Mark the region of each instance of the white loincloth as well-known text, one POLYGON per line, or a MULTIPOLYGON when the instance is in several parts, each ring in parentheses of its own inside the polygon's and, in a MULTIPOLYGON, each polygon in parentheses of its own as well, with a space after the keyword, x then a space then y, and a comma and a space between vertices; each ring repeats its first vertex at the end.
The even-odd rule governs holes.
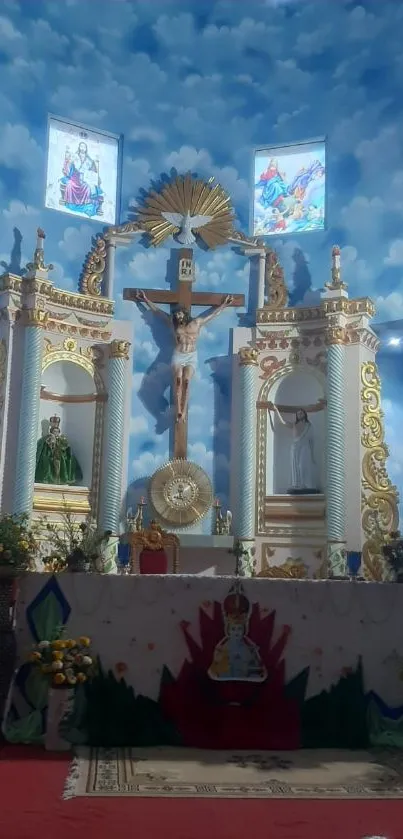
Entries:
POLYGON ((188 352, 182 352, 178 349, 175 349, 173 353, 171 365, 175 368, 180 368, 191 367, 195 371, 197 368, 197 351, 195 350, 188 352))

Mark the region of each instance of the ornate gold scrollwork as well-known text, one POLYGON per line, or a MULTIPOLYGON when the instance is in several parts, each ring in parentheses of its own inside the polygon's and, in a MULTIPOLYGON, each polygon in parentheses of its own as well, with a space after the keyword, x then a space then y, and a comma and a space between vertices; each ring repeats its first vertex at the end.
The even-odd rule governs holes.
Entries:
POLYGON ((365 540, 362 551, 362 562, 364 574, 367 579, 381 581, 388 576, 382 553, 385 536, 398 529, 399 518, 398 509, 398 494, 387 473, 386 464, 389 452, 384 440, 383 413, 381 409, 381 383, 376 364, 372 362, 363 362, 361 369, 361 378, 362 388, 361 393, 362 405, 361 426, 362 430, 361 441, 363 448, 361 487, 362 487, 362 526, 365 536, 365 540))
POLYGON ((331 326, 326 329, 325 335, 325 339, 326 345, 343 344, 347 344, 347 339, 346 328, 339 326, 331 326))
POLYGON ((122 358, 128 361, 129 355, 130 342, 126 340, 121 340, 117 339, 113 340, 109 346, 109 358, 122 358))
POLYGON ((251 365, 257 366, 258 362, 258 350, 253 347, 241 347, 238 353, 240 366, 251 365))
POLYGON ((288 293, 284 277, 284 272, 277 255, 274 251, 269 249, 266 251, 265 266, 265 284, 267 296, 267 303, 265 307, 274 310, 284 309, 288 303, 288 293))
POLYGON ((106 241, 103 235, 99 235, 93 241, 93 245, 85 259, 79 282, 80 293, 95 297, 100 297, 103 277, 106 265, 106 241))

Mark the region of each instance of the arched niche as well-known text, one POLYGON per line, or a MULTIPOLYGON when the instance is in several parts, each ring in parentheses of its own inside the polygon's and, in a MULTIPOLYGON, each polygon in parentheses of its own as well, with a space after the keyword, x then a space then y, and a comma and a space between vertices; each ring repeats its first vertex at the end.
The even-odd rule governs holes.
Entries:
MULTIPOLYGON (((269 411, 265 408, 258 408, 258 473, 260 477, 259 508, 261 509, 264 496, 286 494, 291 484, 291 456, 292 430, 282 425, 277 418, 272 416, 274 431, 271 424, 269 411)), ((289 366, 263 384, 258 402, 272 402, 279 406, 311 407, 320 405, 325 399, 325 378, 321 372, 307 365, 300 364, 297 368, 289 366)), ((317 488, 323 491, 326 483, 325 468, 326 434, 326 410, 309 410, 309 419, 313 427, 315 456, 317 472, 317 488)), ((283 412, 284 419, 291 422, 296 418, 293 413, 283 412)))
POLYGON ((41 381, 41 393, 38 438, 48 431, 50 416, 57 414, 61 419, 61 430, 66 436, 83 472, 82 486, 93 490, 94 500, 98 499, 101 462, 104 397, 102 381, 91 360, 76 353, 55 352, 46 358, 43 365, 41 381))

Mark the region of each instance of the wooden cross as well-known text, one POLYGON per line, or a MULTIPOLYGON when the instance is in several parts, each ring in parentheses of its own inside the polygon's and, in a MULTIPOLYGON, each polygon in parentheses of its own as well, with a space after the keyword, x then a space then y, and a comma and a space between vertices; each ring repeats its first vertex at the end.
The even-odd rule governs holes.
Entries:
MULTIPOLYGON (((141 289, 135 288, 124 288, 123 293, 123 299, 137 303, 136 294, 139 290, 144 291, 149 299, 156 304, 169 304, 172 310, 176 305, 191 311, 191 306, 206 307, 216 307, 222 303, 225 293, 193 292, 192 287, 195 277, 195 269, 192 249, 180 249, 178 256, 178 283, 175 290, 153 290, 146 288, 141 289)), ((174 457, 187 459, 188 415, 179 423, 175 423, 174 438, 174 457)), ((230 306, 235 307, 245 306, 245 295, 238 294, 233 296, 230 306)))

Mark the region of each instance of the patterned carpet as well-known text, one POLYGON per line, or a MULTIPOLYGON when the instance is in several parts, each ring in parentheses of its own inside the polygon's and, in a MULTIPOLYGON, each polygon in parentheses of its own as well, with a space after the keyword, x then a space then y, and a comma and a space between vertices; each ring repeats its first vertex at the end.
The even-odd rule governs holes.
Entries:
POLYGON ((232 752, 169 748, 141 749, 97 749, 80 751, 71 766, 65 789, 64 798, 88 796, 106 797, 113 796, 186 798, 367 799, 403 799, 403 758, 400 752, 392 750, 354 752, 341 750, 301 750, 294 752, 232 752))

